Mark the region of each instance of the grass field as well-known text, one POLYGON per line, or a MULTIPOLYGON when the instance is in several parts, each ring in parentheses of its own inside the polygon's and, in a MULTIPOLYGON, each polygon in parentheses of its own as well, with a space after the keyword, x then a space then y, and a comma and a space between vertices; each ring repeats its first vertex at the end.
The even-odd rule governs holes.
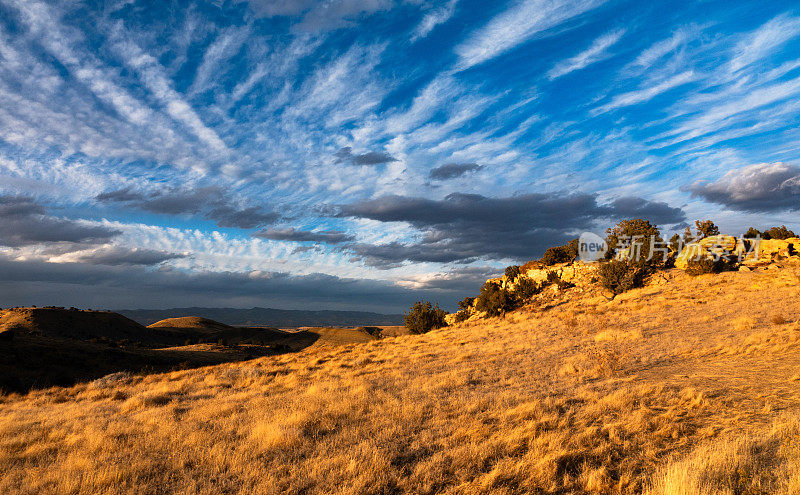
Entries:
POLYGON ((691 278, 675 269, 648 286, 609 300, 569 289, 547 308, 526 307, 505 317, 468 322, 417 336, 401 336, 342 346, 313 346, 299 352, 164 374, 139 375, 119 374, 69 388, 55 388, 0 398, 0 493, 574 493, 735 494, 800 492, 800 423, 797 417, 800 393, 800 266, 790 265, 748 273, 734 272, 691 278))

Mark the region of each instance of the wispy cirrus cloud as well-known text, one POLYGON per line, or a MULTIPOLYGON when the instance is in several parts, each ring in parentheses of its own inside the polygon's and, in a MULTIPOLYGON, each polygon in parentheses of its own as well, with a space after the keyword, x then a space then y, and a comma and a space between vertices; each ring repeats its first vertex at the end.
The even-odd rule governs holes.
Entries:
POLYGON ((791 40, 800 36, 800 18, 783 14, 772 19, 744 37, 733 48, 734 54, 730 61, 731 71, 736 72, 772 53, 791 40))
POLYGON ((414 42, 425 37, 439 25, 448 21, 454 14, 458 0, 449 0, 443 5, 437 7, 426 13, 414 30, 411 37, 411 41, 414 42))
POLYGON ((570 73, 584 68, 590 65, 609 57, 607 50, 620 41, 626 31, 622 29, 607 33, 595 40, 590 47, 576 55, 559 63, 550 70, 547 75, 551 80, 556 79, 570 73))
POLYGON ((651 86, 632 91, 614 96, 610 102, 594 109, 592 113, 596 115, 624 107, 644 103, 661 94, 688 83, 694 81, 697 77, 693 71, 687 71, 674 75, 651 86))
POLYGON ((523 0, 495 17, 484 26, 475 32, 464 42, 457 46, 455 50, 458 57, 457 68, 462 70, 475 66, 492 59, 510 50, 535 36, 589 11, 603 4, 605 0, 523 0))

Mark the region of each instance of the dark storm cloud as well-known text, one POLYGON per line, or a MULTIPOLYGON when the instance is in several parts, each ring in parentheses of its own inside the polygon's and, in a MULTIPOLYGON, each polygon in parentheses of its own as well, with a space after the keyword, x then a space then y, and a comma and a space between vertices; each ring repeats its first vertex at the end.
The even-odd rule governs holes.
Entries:
POLYGON ((132 249, 114 246, 100 249, 83 254, 76 257, 77 262, 93 265, 124 266, 153 266, 169 260, 184 258, 188 256, 186 254, 167 252, 165 251, 137 248, 132 249))
POLYGON ((439 200, 412 197, 388 196, 340 206, 334 216, 364 218, 384 222, 405 221, 424 233, 424 237, 415 244, 390 243, 379 245, 354 244, 347 246, 354 254, 373 266, 390 268, 403 261, 426 262, 468 262, 479 258, 527 260, 539 255, 548 247, 566 242, 577 231, 590 229, 600 220, 615 220, 632 217, 650 218, 655 222, 670 224, 686 219, 682 210, 660 203, 632 197, 620 198, 610 204, 598 204, 595 194, 531 194, 501 198, 492 198, 470 194, 456 193, 439 200))
POLYGON ((673 224, 683 221, 686 216, 680 208, 670 206, 664 202, 657 202, 649 201, 639 197, 622 197, 613 201, 611 205, 615 218, 641 218, 646 219, 658 225, 673 224))
POLYGON ((312 242, 332 244, 336 244, 353 241, 354 237, 342 231, 335 230, 317 231, 311 231, 297 230, 293 228, 286 228, 284 229, 265 229, 253 234, 253 236, 271 240, 299 242, 312 242))
POLYGON ((6 306, 38 304, 100 308, 119 307, 121 301, 130 307, 151 308, 198 306, 221 307, 247 307, 260 306, 305 309, 309 307, 333 309, 354 309, 387 313, 405 311, 414 301, 421 298, 436 300, 452 308, 463 295, 435 289, 416 290, 399 286, 391 282, 365 279, 348 279, 324 274, 296 275, 278 272, 189 272, 164 267, 154 270, 139 266, 105 265, 82 263, 49 263, 41 261, 17 261, 0 254, 0 300, 6 306))
POLYGON ((241 208, 234 204, 220 187, 213 186, 194 189, 170 189, 152 192, 147 194, 132 191, 128 188, 99 194, 94 198, 98 201, 106 203, 121 203, 128 207, 159 214, 170 215, 192 215, 201 214, 204 218, 214 221, 219 227, 248 229, 255 228, 273 223, 281 217, 278 213, 266 210, 260 207, 251 207, 241 208))
POLYGON ((734 210, 759 213, 800 210, 800 166, 781 163, 763 163, 730 171, 715 182, 698 181, 685 188, 695 197, 700 197, 709 202, 725 205, 734 210))
POLYGON ((105 242, 118 235, 119 231, 102 226, 90 226, 73 220, 47 215, 44 206, 31 197, 19 196, 0 196, 0 245, 16 247, 46 243, 66 242, 73 243, 92 243, 105 242))
POLYGON ((460 177, 472 172, 478 171, 484 168, 484 167, 475 163, 447 163, 431 170, 428 177, 432 180, 448 180, 460 177))
POLYGON ((125 188, 119 190, 111 191, 99 194, 94 198, 101 202, 119 202, 143 200, 143 197, 141 194, 134 192, 129 188, 125 188))
POLYGON ((464 296, 471 294, 475 295, 486 280, 501 275, 503 271, 493 267, 479 266, 465 266, 431 276, 415 284, 415 288, 422 290, 434 290, 453 291, 464 296))
POLYGON ((352 154, 352 147, 343 147, 335 155, 337 158, 337 162, 349 162, 355 165, 378 165, 393 162, 398 160, 385 152, 373 151, 361 154, 352 154))
POLYGON ((206 217, 214 221, 221 227, 248 229, 254 228, 273 223, 282 218, 278 213, 271 211, 265 211, 259 207, 252 207, 240 209, 225 205, 215 208, 207 213, 206 217))

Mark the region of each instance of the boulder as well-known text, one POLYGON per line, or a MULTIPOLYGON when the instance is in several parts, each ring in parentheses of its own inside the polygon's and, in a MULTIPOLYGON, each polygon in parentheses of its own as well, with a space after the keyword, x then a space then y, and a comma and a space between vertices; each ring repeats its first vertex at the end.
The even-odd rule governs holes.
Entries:
POLYGON ((783 240, 775 239, 759 240, 757 254, 754 249, 744 260, 743 264, 750 267, 765 266, 790 257, 796 257, 800 256, 800 238, 790 238, 783 240))
POLYGON ((690 260, 694 260, 706 258, 726 258, 730 260, 734 260, 743 259, 751 248, 750 241, 732 236, 721 235, 707 237, 686 245, 678 255, 675 260, 675 267, 684 270, 686 269, 690 260))
POLYGON ((546 281, 551 272, 555 273, 561 280, 578 286, 587 285, 596 274, 598 263, 585 263, 579 261, 569 263, 559 264, 544 268, 531 268, 522 275, 539 283, 546 281))

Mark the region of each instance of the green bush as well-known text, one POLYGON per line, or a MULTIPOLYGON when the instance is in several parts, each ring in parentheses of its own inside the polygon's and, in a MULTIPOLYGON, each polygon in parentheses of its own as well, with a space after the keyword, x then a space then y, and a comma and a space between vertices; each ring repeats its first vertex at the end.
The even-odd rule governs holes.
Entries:
POLYGON ((404 319, 405 327, 413 334, 422 334, 434 329, 443 327, 447 325, 444 318, 447 313, 437 305, 432 305, 430 302, 420 301, 413 304, 408 313, 404 313, 404 319))
POLYGON ((515 287, 515 295, 519 300, 524 301, 529 299, 543 290, 543 286, 535 282, 534 280, 527 277, 520 277, 515 287))
POLYGON ((773 227, 762 232, 756 229, 751 227, 744 236, 746 238, 754 238, 759 237, 765 240, 775 239, 779 240, 783 240, 795 237, 798 237, 794 232, 790 230, 784 225, 780 227, 773 227))
POLYGON ((688 260, 685 272, 691 276, 697 276, 712 273, 718 273, 731 269, 731 264, 722 258, 718 259, 708 258, 701 258, 699 259, 692 259, 688 260))
POLYGON ((787 229, 785 225, 780 226, 782 227, 773 227, 765 232, 765 236, 769 239, 776 239, 783 240, 796 237, 798 236, 791 230, 787 229))
POLYGON ((699 238, 703 238, 717 235, 721 234, 719 228, 715 225, 713 221, 709 220, 700 221, 696 219, 695 223, 697 235, 699 238))
POLYGON ((473 307, 475 299, 476 298, 470 297, 466 297, 457 303, 459 310, 469 310, 473 307))
POLYGON ((507 280, 512 281, 520 275, 521 271, 519 266, 513 265, 511 266, 506 267, 505 271, 505 275, 507 280))
POLYGON ((475 308, 479 311, 484 311, 491 316, 496 316, 512 310, 518 307, 518 300, 513 293, 500 287, 500 285, 494 282, 487 282, 482 286, 480 295, 476 299, 475 308))
POLYGON ((631 219, 621 221, 614 227, 607 230, 608 235, 606 240, 608 246, 607 259, 611 259, 617 252, 617 250, 623 248, 623 240, 633 241, 635 239, 639 250, 638 257, 634 256, 635 259, 629 260, 639 265, 661 265, 665 260, 664 252, 658 251, 654 251, 653 258, 649 260, 647 259, 650 254, 652 244, 654 240, 657 245, 663 243, 659 230, 657 226, 644 219, 631 219))
POLYGON ((546 266, 551 266, 556 264, 574 261, 578 254, 578 239, 577 238, 568 242, 566 245, 551 247, 546 250, 540 261, 546 266))
POLYGON ((637 287, 641 287, 648 272, 647 267, 637 263, 626 260, 612 260, 607 262, 601 263, 598 269, 598 280, 602 287, 611 291, 616 295, 637 287))
POLYGON ((746 238, 760 238, 764 239, 764 233, 763 233, 757 229, 750 227, 743 237, 746 238))

